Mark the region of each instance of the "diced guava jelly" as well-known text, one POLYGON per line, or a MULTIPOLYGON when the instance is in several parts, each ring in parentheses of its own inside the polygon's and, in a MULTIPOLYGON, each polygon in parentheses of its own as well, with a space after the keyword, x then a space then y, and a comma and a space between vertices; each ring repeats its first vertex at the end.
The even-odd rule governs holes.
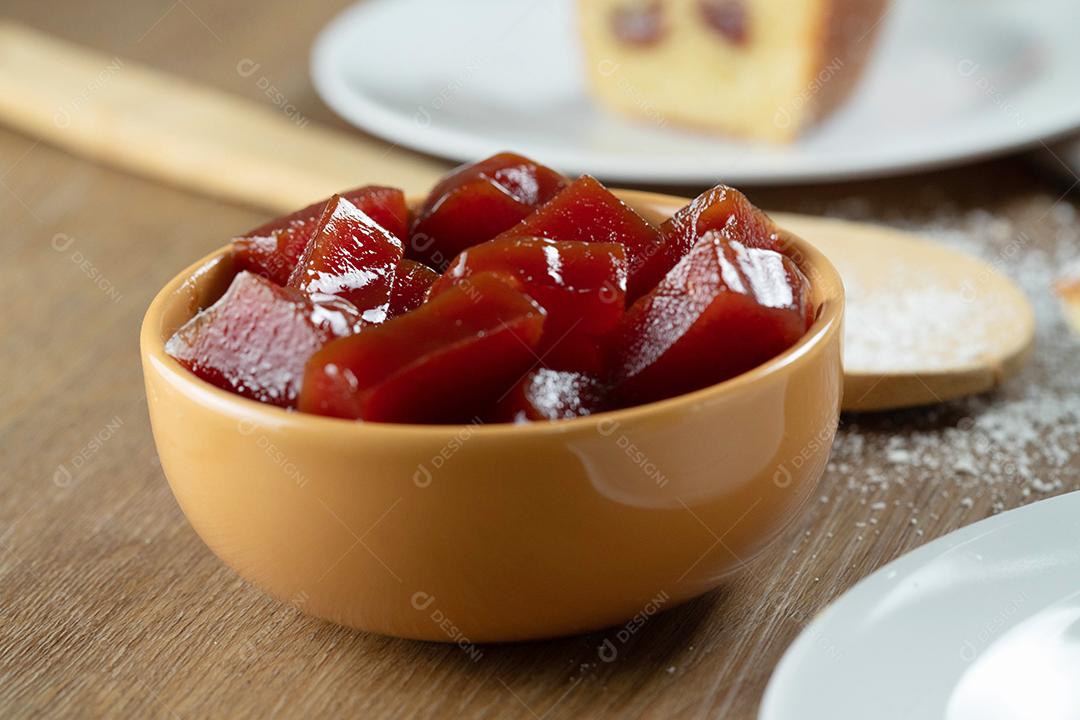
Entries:
MULTIPOLYGON (((310 205, 289 215, 276 219, 233 239, 233 244, 237 267, 265 277, 279 285, 285 285, 309 241, 329 199, 310 205)), ((366 186, 340 194, 389 232, 404 242, 408 236, 408 211, 404 194, 400 189, 378 186, 366 186)))
POLYGON ((401 241, 372 220, 369 216, 345 198, 336 195, 328 202, 303 254, 289 279, 288 286, 312 296, 335 296, 351 302, 362 314, 366 322, 379 323, 386 319, 397 267, 402 258, 403 248, 401 241))
POLYGON ((658 262, 662 247, 658 230, 593 178, 585 175, 571 184, 525 219, 500 235, 499 239, 519 238, 536 236, 554 240, 621 244, 625 249, 628 265, 628 298, 631 302, 655 286, 666 271, 658 262))
POLYGON ((608 336, 624 313, 627 273, 624 247, 617 243, 563 242, 534 237, 499 238, 473 247, 460 254, 431 288, 432 298, 454 286, 467 287, 473 277, 483 272, 497 272, 514 278, 522 290, 546 310, 547 316, 538 352, 542 365, 549 368, 599 374, 604 372, 605 353, 608 336))
POLYGON ((307 363, 299 405, 302 411, 343 418, 400 423, 465 423, 484 418, 513 384, 536 364, 536 352, 543 329, 544 311, 533 300, 491 272, 474 276, 468 288, 454 287, 433 298, 417 309, 338 342, 330 342, 307 363))
POLYGON ((421 207, 413 224, 406 255, 441 271, 461 251, 490 239, 517 223, 556 194, 568 182, 562 175, 525 157, 511 153, 500 153, 480 162, 459 167, 434 187, 421 207))
POLYGON ((346 301, 334 298, 325 303, 317 303, 298 291, 278 286, 258 275, 243 271, 237 275, 224 295, 185 324, 167 342, 165 351, 199 377, 221 388, 258 401, 283 407, 295 407, 305 362, 330 339, 351 335, 362 323, 359 312, 346 301))
POLYGON ((709 230, 651 293, 638 300, 627 312, 616 332, 612 365, 615 391, 622 405, 633 405, 670 397, 716 384, 762 364, 794 344, 807 331, 808 281, 791 259, 773 250, 749 246, 725 238, 718 232, 709 230))

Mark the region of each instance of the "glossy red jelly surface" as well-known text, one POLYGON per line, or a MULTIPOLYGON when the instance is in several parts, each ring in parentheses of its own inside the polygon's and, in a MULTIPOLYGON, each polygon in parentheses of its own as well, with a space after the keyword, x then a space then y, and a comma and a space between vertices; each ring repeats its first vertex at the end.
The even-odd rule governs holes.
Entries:
POLYGON ((312 296, 336 296, 348 301, 360 310, 366 322, 379 323, 386 319, 397 267, 402 258, 403 246, 401 241, 379 225, 350 201, 340 196, 334 196, 327 204, 308 244, 289 278, 288 286, 312 296))
POLYGON ((501 153, 480 162, 460 167, 435 186, 419 210, 411 231, 406 255, 437 269, 443 269, 454 257, 467 248, 488 240, 517 223, 557 193, 566 183, 566 179, 551 169, 516 154, 501 153))
POLYGON ((724 185, 719 185, 701 194, 660 226, 663 248, 656 258, 658 269, 665 273, 673 267, 697 242, 708 231, 719 231, 723 236, 748 246, 781 250, 777 230, 767 215, 757 208, 740 192, 724 185))
POLYGON ((397 267, 389 300, 388 317, 394 317, 416 309, 427 299, 429 290, 431 286, 439 276, 435 271, 419 262, 402 258, 397 267))
POLYGON ((491 419, 496 422, 524 422, 566 419, 593 414, 606 408, 607 386, 596 377, 580 373, 553 370, 542 368, 528 373, 499 403, 491 419))
POLYGON ((467 287, 454 287, 436 296, 416 310, 342 340, 329 343, 307 363, 299 406, 304 411, 343 418, 405 423, 469 422, 482 418, 536 362, 536 351, 543 331, 544 311, 529 298, 493 273, 475 275, 467 287))
POLYGON ((617 243, 625 248, 628 264, 628 296, 632 300, 651 289, 664 274, 655 268, 651 259, 662 250, 658 230, 593 178, 584 176, 571 184, 526 219, 500 235, 500 239, 517 238, 534 236, 563 241, 617 243))
POLYGON ((432 298, 452 287, 468 285, 477 273, 496 272, 513 277, 521 289, 546 310, 547 316, 538 352, 543 365, 551 368, 596 373, 603 373, 605 339, 623 315, 625 304, 627 265, 623 246, 617 243, 557 241, 534 237, 501 237, 468 249, 458 256, 432 287, 432 298))
POLYGON ((721 382, 767 361, 795 343, 807 330, 809 284, 795 263, 781 253, 728 240, 719 232, 707 232, 655 289, 632 306, 619 326, 613 363, 614 388, 622 404, 637 404, 674 396, 721 382))
POLYGON ((361 325, 360 313, 345 301, 334 299, 326 303, 316 303, 297 290, 279 287, 266 279, 248 272, 240 272, 222 297, 213 305, 202 311, 177 331, 166 344, 166 352, 201 378, 221 388, 258 401, 283 407, 293 407, 297 400, 305 362, 330 339, 349 335, 361 325))
POLYGON ((207 382, 260 402, 339 418, 400 423, 528 422, 561 420, 666 398, 718 383, 755 367, 787 349, 805 333, 813 318, 808 281, 789 257, 771 220, 738 192, 722 185, 705 192, 657 228, 589 175, 572 181, 525 157, 503 153, 455 171, 434 187, 407 234, 409 213, 401 190, 368 186, 305 208, 234 240, 233 256, 240 271, 224 296, 181 328, 167 343, 166 351, 207 382))
POLYGON ((484 179, 498 186, 508 194, 524 204, 535 207, 547 201, 567 184, 567 179, 557 172, 526 157, 511 152, 502 152, 476 163, 462 165, 443 178, 432 190, 424 207, 453 192, 456 188, 478 179, 484 179))
MULTIPOLYGON (((236 262, 239 269, 249 271, 267 278, 279 285, 285 285, 311 237, 328 201, 324 200, 284 217, 276 219, 233 239, 236 262)), ((400 189, 378 186, 365 186, 341 194, 393 235, 403 241, 407 239, 408 213, 404 194, 400 189)))

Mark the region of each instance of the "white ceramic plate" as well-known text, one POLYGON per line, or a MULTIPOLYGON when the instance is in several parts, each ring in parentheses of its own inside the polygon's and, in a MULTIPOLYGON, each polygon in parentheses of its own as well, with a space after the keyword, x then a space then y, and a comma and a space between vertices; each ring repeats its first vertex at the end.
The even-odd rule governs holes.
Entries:
POLYGON ((364 0, 339 16, 318 38, 312 56, 313 83, 324 100, 349 122, 400 145, 462 161, 513 148, 568 173, 588 172, 613 182, 711 184, 721 180, 734 184, 815 181, 884 174, 932 167, 1028 146, 1080 128, 1080 1, 1064 0, 894 0, 877 53, 859 90, 847 105, 795 145, 785 148, 727 141, 701 134, 625 120, 595 106, 586 91, 571 0, 364 0))
POLYGON ((867 720, 1075 720, 1080 717, 1080 493, 1071 493, 1014 510, 971 525, 919 548, 864 579, 816 618, 785 654, 767 688, 759 720, 867 720))

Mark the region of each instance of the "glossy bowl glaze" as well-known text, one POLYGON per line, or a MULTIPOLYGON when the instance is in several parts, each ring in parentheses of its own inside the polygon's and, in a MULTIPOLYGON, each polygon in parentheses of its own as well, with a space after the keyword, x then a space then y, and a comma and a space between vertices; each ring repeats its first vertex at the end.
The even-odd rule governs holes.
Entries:
MULTIPOLYGON (((219 297, 234 273, 227 246, 200 261, 169 282, 152 302, 141 328, 141 349, 150 416, 162 467, 178 502, 198 534, 223 561, 261 589, 318 617, 377 633, 460 644, 557 636, 600 628, 665 609, 711 589, 773 540, 806 503, 823 471, 837 425, 842 386, 841 359, 842 284, 833 267, 808 243, 789 237, 787 251, 810 277, 818 318, 801 342, 768 363, 726 382, 673 399, 578 419, 525 425, 433 426, 360 423, 290 412, 235 396, 201 381, 164 353, 164 342, 181 324, 219 297)), ((669 215, 684 198, 620 191, 620 197, 654 220, 669 215)))

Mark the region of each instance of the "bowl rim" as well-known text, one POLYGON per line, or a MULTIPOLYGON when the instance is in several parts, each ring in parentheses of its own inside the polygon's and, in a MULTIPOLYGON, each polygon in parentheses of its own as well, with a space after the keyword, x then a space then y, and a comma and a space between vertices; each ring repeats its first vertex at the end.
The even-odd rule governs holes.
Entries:
MULTIPOLYGON (((266 404, 221 389, 196 376, 165 352, 165 339, 159 335, 160 320, 179 289, 209 265, 219 261, 231 252, 231 243, 220 247, 196 261, 171 278, 157 293, 146 310, 140 329, 140 349, 145 373, 151 360, 159 372, 169 374, 184 393, 233 416, 258 417, 257 425, 272 427, 297 424, 322 433, 369 432, 418 436, 455 436, 465 433, 491 437, 508 436, 543 436, 590 428, 599 432, 650 416, 679 411, 705 400, 731 394, 779 373, 797 363, 840 331, 845 301, 844 286, 837 270, 825 256, 809 242, 782 229, 786 247, 785 251, 806 273, 812 284, 831 289, 825 296, 815 321, 796 343, 778 355, 752 369, 716 384, 684 394, 635 406, 567 419, 521 423, 422 424, 367 422, 310 414, 266 404)), ((633 207, 677 207, 689 203, 689 198, 665 194, 612 188, 612 192, 633 207)))

